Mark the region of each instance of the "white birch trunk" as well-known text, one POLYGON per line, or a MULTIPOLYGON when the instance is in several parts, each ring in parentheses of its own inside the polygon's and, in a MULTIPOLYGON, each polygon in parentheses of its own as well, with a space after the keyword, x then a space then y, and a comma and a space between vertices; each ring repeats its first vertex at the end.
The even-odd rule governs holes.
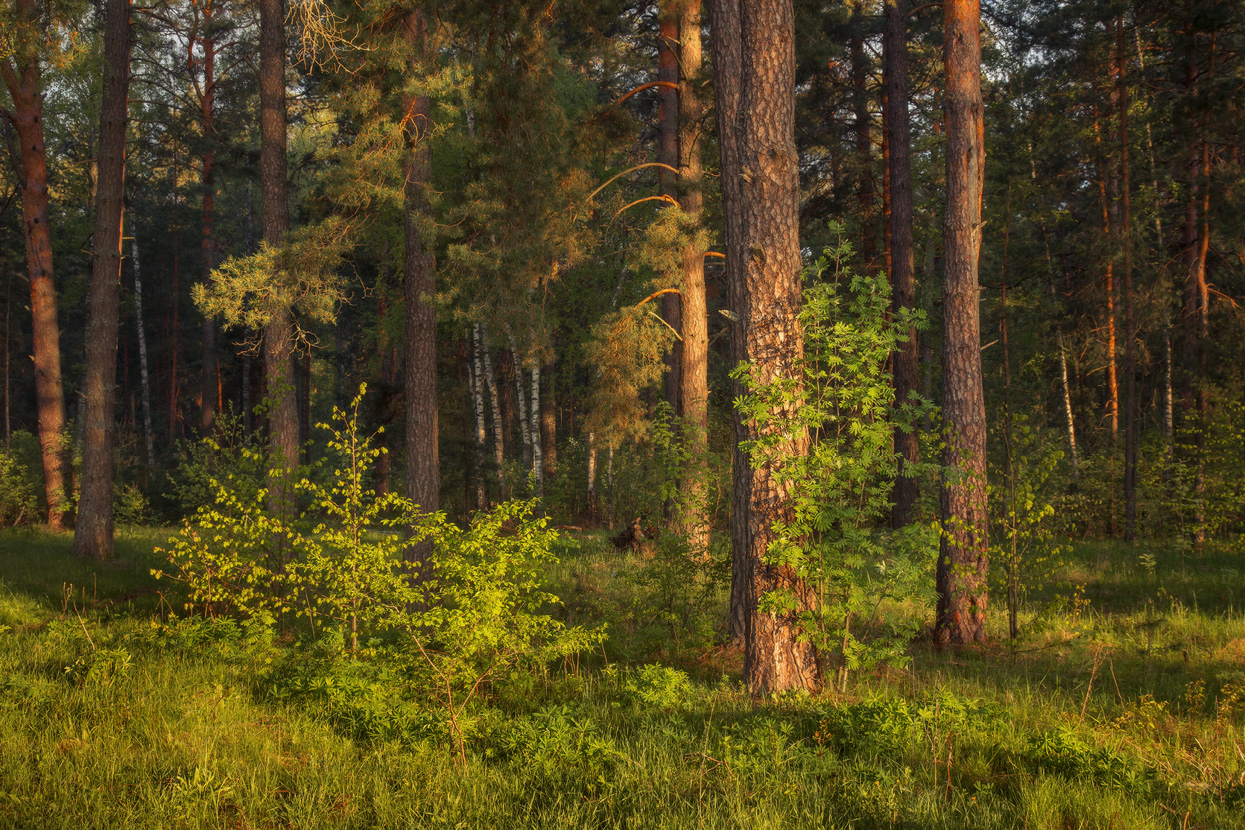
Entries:
POLYGON ((152 427, 147 345, 142 310, 142 288, 140 270, 139 251, 136 239, 131 239, 131 255, 134 284, 134 297, 140 365, 141 398, 144 422, 145 440, 148 470, 154 469, 154 444, 152 427))
POLYGON ((485 444, 486 438, 482 376, 483 372, 480 347, 479 324, 472 323, 473 356, 469 368, 469 384, 475 421, 475 481, 477 501, 477 509, 484 509, 487 503, 487 498, 484 474, 485 444))
POLYGON ((534 478, 534 488, 537 495, 543 498, 543 461, 539 419, 540 405, 540 381, 541 371, 539 365, 534 364, 531 370, 531 416, 529 420, 531 431, 532 455, 532 474, 534 478))
POLYGON ((597 460, 594 433, 590 432, 587 438, 587 496, 589 513, 595 517, 596 507, 596 468, 597 460))
POLYGON ((483 359, 484 379, 488 390, 493 430, 494 458, 500 498, 504 501, 508 497, 505 478, 504 461, 504 437, 499 394, 490 351, 488 347, 487 327, 481 323, 479 329, 480 349, 483 359))
POLYGON ((514 339, 510 336, 509 343, 514 370, 516 393, 516 404, 518 411, 519 428, 524 447, 524 467, 530 469, 532 461, 532 451, 531 434, 528 421, 528 413, 523 382, 523 370, 514 339))

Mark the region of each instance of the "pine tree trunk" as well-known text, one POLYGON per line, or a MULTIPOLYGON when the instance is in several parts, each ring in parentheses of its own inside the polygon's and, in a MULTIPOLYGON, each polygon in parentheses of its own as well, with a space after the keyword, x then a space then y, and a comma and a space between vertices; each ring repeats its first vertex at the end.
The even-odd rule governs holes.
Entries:
MULTIPOLYGON (((740 0, 711 0, 712 54, 722 191, 727 305, 732 317, 728 319, 730 343, 730 362, 733 367, 746 357, 746 340, 742 314, 745 304, 745 253, 743 231, 743 213, 737 128, 740 105, 742 61, 742 44, 740 26, 740 0)), ((734 416, 732 450, 732 506, 731 519, 732 565, 728 623, 731 642, 742 646, 746 633, 748 580, 747 533, 745 509, 750 473, 747 456, 740 446, 747 434, 741 419, 734 416)), ((732 379, 731 394, 733 401, 743 394, 742 384, 732 379)))
POLYGON ((129 0, 108 0, 104 46, 104 78, 101 111, 95 227, 93 238, 90 308, 86 336, 87 365, 85 375, 86 418, 81 487, 73 547, 74 555, 103 561, 113 558, 113 457, 120 281, 125 179, 125 147, 131 38, 129 0))
MULTIPOLYGON (((203 191, 201 209, 202 240, 204 285, 211 286, 215 255, 214 212, 215 178, 214 170, 215 150, 214 114, 215 76, 214 69, 216 50, 213 28, 214 2, 207 2, 202 6, 203 20, 200 40, 203 52, 203 80, 199 91, 201 132, 207 147, 201 155, 201 183, 203 191)), ((214 428, 217 410, 220 406, 216 384, 218 361, 216 350, 216 324, 212 317, 206 315, 201 325, 202 339, 201 402, 201 428, 204 435, 210 435, 214 428)))
MULTIPOLYGON (((672 0, 661 0, 659 10, 658 81, 672 86, 659 87, 658 103, 657 161, 678 170, 680 127, 680 93, 683 87, 673 88, 679 85, 680 75, 679 60, 680 38, 677 4, 672 0)), ((664 379, 665 400, 676 415, 681 415, 681 380, 683 343, 676 338, 665 358, 666 368, 664 379)), ((678 294, 666 294, 661 297, 661 316, 672 330, 682 335, 682 310, 678 294)), ((671 200, 677 200, 680 188, 677 175, 669 170, 659 168, 659 193, 671 200)))
POLYGON ((1130 542, 1135 539, 1137 506, 1136 480, 1137 470, 1136 375, 1134 299, 1131 243, 1130 166, 1128 128, 1128 93, 1126 83, 1126 65, 1123 17, 1116 19, 1116 87, 1121 177, 1120 210, 1118 229, 1121 254, 1121 272, 1124 313, 1125 355, 1124 360, 1125 382, 1125 402, 1124 425, 1125 434, 1124 485, 1125 511, 1125 540, 1130 542))
MULTIPOLYGON (((690 244, 683 251, 683 282, 681 295, 669 295, 681 303, 680 319, 682 330, 680 407, 686 428, 683 438, 689 460, 683 478, 684 513, 682 517, 683 531, 693 557, 707 557, 709 541, 705 480, 705 462, 708 452, 708 327, 704 264, 705 252, 700 244, 690 244)), ((701 0, 685 0, 680 7, 679 30, 679 189, 682 208, 692 224, 699 228, 703 212, 701 132, 704 108, 698 94, 703 66, 701 35, 701 0)))
MULTIPOLYGON (((884 56, 886 69, 887 103, 885 114, 889 161, 889 236, 893 311, 897 314, 903 309, 916 309, 913 228, 913 211, 910 154, 910 124, 908 108, 908 85, 905 7, 903 0, 887 0, 885 11, 884 56)), ((919 462, 918 437, 913 423, 911 431, 896 427, 894 435, 895 451, 900 460, 900 474, 896 479, 893 496, 892 527, 900 528, 912 521, 919 492, 919 482, 916 476, 903 475, 904 469, 919 462)), ((900 342, 894 356, 893 382, 896 405, 901 406, 910 401, 910 396, 918 391, 919 358, 917 330, 910 326, 907 339, 900 342)))
MULTIPOLYGON (((794 140, 795 50, 794 12, 791 0, 751 0, 740 6, 742 71, 737 130, 745 249, 748 253, 740 312, 746 332, 745 357, 752 365, 754 381, 763 386, 788 380, 797 382, 803 347, 799 311, 801 303, 801 265, 798 206, 798 156, 794 140)), ((820 682, 817 654, 812 644, 800 637, 798 612, 815 601, 812 590, 788 567, 768 563, 769 547, 776 537, 775 523, 792 519, 790 495, 766 463, 750 469, 745 492, 735 496, 744 513, 748 581, 744 670, 745 681, 753 695, 768 695, 791 689, 814 689, 820 682), (764 596, 777 590, 791 593, 797 607, 782 613, 763 612, 759 606, 764 596)), ((807 434, 791 436, 784 453, 798 456, 808 451, 807 434)), ((760 437, 755 423, 744 424, 749 437, 760 437)))
POLYGON ((141 399, 143 412, 145 444, 148 474, 155 468, 154 447, 147 342, 142 307, 142 288, 139 253, 137 239, 132 239, 131 244, 131 265, 134 281, 134 295, 136 322, 140 364, 141 399))
POLYGON ((861 218, 861 254, 866 268, 874 268, 877 255, 876 231, 874 214, 875 184, 874 180, 870 115, 868 107, 867 82, 868 69, 863 37, 864 19, 863 0, 855 0, 852 4, 852 33, 849 40, 850 70, 854 122, 853 129, 855 139, 858 170, 856 186, 861 218))
POLYGON ((49 529, 60 532, 69 526, 71 503, 68 492, 64 441, 65 415, 52 244, 49 221, 49 189, 43 115, 43 96, 36 42, 42 5, 34 0, 17 0, 14 6, 16 29, 29 33, 14 56, 0 58, 0 71, 13 104, 12 121, 21 150, 19 178, 23 210, 23 228, 31 298, 32 350, 37 418, 49 529))
MULTIPOLYGON (((263 240, 273 247, 281 247, 289 230, 287 166, 286 154, 287 136, 285 89, 285 5, 283 0, 260 0, 260 164, 263 240)), ((292 313, 288 307, 270 308, 270 318, 263 331, 263 352, 268 413, 270 463, 279 471, 270 488, 268 500, 270 512, 287 520, 292 518, 294 506, 291 478, 299 457, 299 422, 294 377, 293 354, 294 327, 292 313)))
POLYGON ((944 0, 944 38, 947 208, 944 223, 945 274, 943 288, 944 340, 943 369, 943 414, 948 432, 943 462, 948 469, 942 487, 943 530, 936 576, 938 599, 935 639, 938 644, 980 643, 986 639, 987 565, 986 425, 979 327, 978 255, 981 238, 981 195, 984 155, 979 126, 983 106, 980 88, 980 12, 977 0, 944 0))
MULTIPOLYGON (((440 490, 436 372, 436 315, 432 300, 435 290, 435 259, 424 243, 423 230, 431 211, 427 191, 431 178, 431 100, 426 94, 403 99, 402 110, 406 119, 403 125, 406 146, 404 200, 406 331, 405 375, 407 496, 425 512, 438 511, 440 490)), ((414 77, 426 71, 430 36, 427 19, 421 9, 407 14, 404 31, 410 51, 408 70, 414 77)), ((408 549, 408 561, 424 564, 431 554, 431 542, 426 542, 408 549)))

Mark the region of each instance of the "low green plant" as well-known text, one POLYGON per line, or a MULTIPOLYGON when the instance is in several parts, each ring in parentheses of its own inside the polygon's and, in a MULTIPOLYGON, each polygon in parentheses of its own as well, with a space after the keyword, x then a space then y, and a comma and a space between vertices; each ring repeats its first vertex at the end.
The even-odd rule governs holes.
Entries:
POLYGON ((0 527, 10 527, 28 525, 38 520, 38 489, 41 482, 38 470, 37 445, 33 436, 28 433, 18 432, 10 436, 9 446, 0 449, 0 527))
MULTIPOLYGON (((908 309, 891 316, 889 286, 883 274, 854 275, 843 266, 851 250, 844 242, 811 265, 800 318, 804 332, 804 353, 793 378, 760 385, 746 363, 734 372, 751 391, 736 403, 743 417, 753 424, 758 438, 746 443, 753 466, 771 468, 777 486, 791 493, 792 517, 775 525, 776 539, 766 554, 771 563, 789 568, 814 590, 815 601, 808 602, 783 589, 762 597, 761 609, 776 612, 799 610, 802 630, 822 654, 838 654, 838 686, 843 690, 849 673, 884 662, 902 666, 909 640, 923 622, 923 613, 934 597, 928 576, 937 550, 937 531, 932 525, 916 523, 894 532, 883 529, 892 505, 890 498, 900 465, 892 441, 895 428, 911 429, 932 405, 916 396, 896 407, 887 361, 911 327, 924 327, 924 316, 908 309), (897 612, 895 605, 916 605, 906 613, 897 612), (792 449, 808 445, 807 454, 792 449)), ((924 469, 909 469, 903 474, 920 475, 924 469)))
POLYGON ((266 448, 260 434, 246 431, 243 419, 229 409, 218 415, 213 431, 197 441, 183 443, 176 471, 169 476, 175 500, 186 515, 191 515, 200 508, 216 505, 221 487, 230 490, 241 500, 250 501, 266 486, 268 466, 266 448))

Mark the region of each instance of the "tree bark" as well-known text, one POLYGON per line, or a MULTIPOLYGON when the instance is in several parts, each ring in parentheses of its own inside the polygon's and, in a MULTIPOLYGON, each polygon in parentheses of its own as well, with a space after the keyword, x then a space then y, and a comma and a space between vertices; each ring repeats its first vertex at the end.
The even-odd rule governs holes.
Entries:
MULTIPOLYGON (((260 167, 262 210, 262 237, 273 248, 282 245, 289 230, 287 166, 287 131, 285 89, 285 5, 283 0, 260 0, 260 167)), ((269 510, 283 518, 291 518, 293 511, 292 472, 299 459, 299 423, 293 364, 294 321, 291 308, 270 308, 271 316, 263 331, 263 351, 266 395, 268 399, 268 419, 270 463, 280 473, 272 482, 268 496, 269 510)))
MULTIPOLYGON (((913 208, 910 157, 910 124, 908 108, 908 87, 905 0, 885 0, 884 58, 886 70, 887 100, 885 114, 889 161, 889 236, 893 311, 898 314, 904 309, 914 309, 916 304, 913 229, 913 208)), ((919 443, 915 425, 908 429, 896 427, 894 434, 895 451, 900 460, 900 473, 895 482, 891 522, 893 528, 900 528, 912 521, 919 492, 919 480, 914 476, 905 475, 904 471, 919 461, 919 443)), ((896 406, 904 406, 918 390, 919 359, 917 331, 911 326, 894 354, 893 377, 896 406)))
POLYGON ((62 380, 57 305, 49 215, 49 190, 43 115, 43 95, 38 56, 35 52, 41 5, 34 0, 18 0, 15 5, 16 29, 25 33, 13 58, 0 59, 0 70, 14 108, 10 116, 20 147, 20 183, 23 211, 23 231, 31 296, 32 354, 39 439, 49 529, 59 531, 69 527, 71 504, 65 467, 67 455, 64 444, 65 408, 62 380))
POLYGON ((504 460, 504 434, 500 398, 490 350, 488 344, 487 327, 480 323, 480 337, 482 352, 484 379, 488 390, 492 421, 494 459, 499 498, 504 502, 508 497, 505 477, 504 460))
POLYGON ((532 434, 529 421, 529 411, 523 383, 524 379, 524 369, 519 357, 514 338, 510 336, 509 341, 510 352, 515 384, 517 418, 520 436, 524 446, 523 464, 525 469, 531 470, 533 453, 532 440, 532 434))
POLYGON ((541 369, 539 365, 533 364, 531 371, 531 400, 529 426, 531 433, 532 457, 532 467, 531 472, 536 497, 543 498, 544 491, 543 482, 544 472, 540 417, 541 409, 540 399, 541 369))
POLYGON ((979 126, 983 107, 980 86, 980 12, 978 0, 944 0, 944 38, 947 208, 944 223, 945 272, 943 290, 944 336, 943 373, 943 413, 948 432, 943 459, 946 468, 941 499, 943 526, 936 578, 938 601, 935 639, 938 644, 981 643, 986 639, 987 565, 986 424, 980 342, 978 260, 981 237, 981 201, 984 153, 979 126))
MULTIPOLYGON (((680 94, 683 90, 680 81, 679 52, 681 48, 678 11, 674 0, 661 0, 659 10, 658 81, 679 87, 659 86, 657 161, 677 170, 680 163, 680 94)), ((681 380, 683 343, 676 337, 665 359, 664 395, 674 414, 681 415, 681 380)), ((682 335, 682 310, 678 294, 666 294, 661 299, 662 317, 672 330, 682 335)), ((677 174, 659 167, 659 193, 672 200, 678 199, 680 189, 677 174)))
POLYGON ((539 433, 542 450, 541 454, 544 477, 551 479, 557 474, 557 410, 556 406, 554 365, 550 363, 545 366, 542 371, 544 390, 541 395, 539 433))
POLYGON ((484 472, 486 435, 485 412, 483 388, 484 384, 483 373, 482 347, 479 323, 473 323, 471 328, 472 344, 472 353, 469 368, 469 383, 474 421, 474 469, 476 509, 481 510, 485 508, 488 502, 486 484, 484 472))
MULTIPOLYGON (((211 286, 215 255, 214 214, 215 177, 214 169, 215 149, 214 114, 216 44, 213 28, 214 2, 205 2, 202 7, 203 18, 201 35, 203 76, 202 85, 198 88, 200 125, 203 139, 207 143, 201 157, 201 182, 202 190, 201 217, 204 285, 211 286)), ((213 317, 205 316, 201 325, 202 339, 201 400, 201 428, 204 436, 212 433, 219 404, 216 383, 218 364, 216 349, 216 325, 213 317)), ((193 60, 194 38, 189 45, 193 60)))
POLYGON ((129 0, 108 0, 104 46, 104 77, 101 110, 95 226, 92 247, 92 271, 89 295, 90 311, 87 325, 85 389, 86 417, 81 487, 73 547, 74 555, 103 561, 113 558, 113 456, 120 282, 125 176, 125 153, 131 37, 129 0))
POLYGON ((131 267, 133 272, 136 325, 139 353, 141 396, 144 424, 144 433, 147 465, 149 474, 154 468, 154 439, 152 425, 152 415, 149 374, 147 341, 142 308, 142 287, 139 254, 137 239, 131 239, 131 267))
MULTIPOLYGON (((713 75, 720 164, 720 184, 722 192, 727 306, 733 317, 728 319, 731 365, 735 366, 745 359, 746 340, 742 314, 746 299, 742 200, 737 129, 740 107, 742 60, 742 44, 740 28, 740 0, 711 0, 713 75)), ((742 421, 737 415, 733 419, 732 464, 732 507, 730 523, 732 546, 732 568, 728 623, 731 642, 742 646, 746 633, 748 578, 748 537, 745 510, 750 474, 748 458, 740 446, 747 435, 742 421)), ((740 381, 732 379, 731 399, 738 399, 744 392, 740 381)))
MULTIPOLYGON (((694 242, 685 248, 683 255, 683 282, 681 295, 673 295, 681 304, 682 344, 680 407, 686 428, 684 438, 689 460, 683 480, 684 503, 683 530, 693 555, 701 559, 708 554, 709 536, 704 473, 708 447, 708 328, 703 246, 694 242)), ((680 8, 679 39, 679 181, 682 207, 689 220, 689 226, 699 229, 703 211, 701 131, 704 109, 698 93, 703 65, 701 35, 701 0, 685 0, 680 8)))
MULTIPOLYGON (((427 94, 419 94, 403 99, 405 148, 404 221, 405 258, 404 263, 406 310, 406 348, 405 363, 407 496, 426 513, 439 510, 439 469, 438 406, 436 382, 436 313, 432 302, 435 291, 435 259, 425 243, 423 230, 431 211, 427 193, 431 180, 431 101, 427 94)), ((426 71, 430 35, 424 11, 416 10, 406 16, 405 33, 411 56, 407 70, 414 79, 426 71)), ((431 554, 430 542, 408 548, 408 560, 417 565, 425 564, 431 554)))
POLYGON ((864 46, 864 0, 854 0, 852 7, 852 33, 849 41, 850 69, 854 121, 853 130, 855 139, 858 170, 856 187, 861 215, 861 252, 865 268, 874 268, 877 255, 877 249, 874 204, 876 187, 874 182, 870 115, 868 107, 867 73, 868 69, 864 46))
MULTIPOLYGON (((798 156, 794 140, 795 32, 792 0, 747 0, 739 6, 742 66, 737 130, 740 192, 743 211, 744 288, 737 311, 745 328, 745 358, 751 363, 754 381, 762 385, 799 380, 803 348, 799 311, 801 303, 801 265, 798 205, 798 156)), ((813 689, 821 682, 816 651, 810 642, 801 641, 797 612, 814 601, 810 587, 790 568, 766 561, 777 523, 792 519, 791 494, 777 481, 770 465, 750 466, 745 492, 736 494, 737 508, 742 508, 746 533, 744 551, 747 579, 744 678, 754 695, 768 695, 791 689, 813 689), (775 591, 787 591, 796 599, 796 610, 779 613, 763 612, 759 606, 764 596, 775 591)), ((808 436, 791 435, 784 453, 797 456, 808 452, 808 436)), ((743 426, 750 439, 761 435, 753 422, 743 426)), ((791 413, 775 413, 779 424, 791 413)))
POLYGON ((1125 354, 1124 358, 1125 384, 1125 402, 1124 425, 1125 434, 1124 485, 1125 509, 1125 540, 1130 542, 1135 539, 1137 506, 1136 480, 1137 473, 1136 372, 1135 340, 1136 332, 1134 313, 1133 276, 1131 244, 1130 167, 1128 125, 1128 108, 1129 104, 1126 76, 1127 70, 1123 18, 1116 18, 1116 88, 1118 119, 1118 139, 1120 147, 1121 185, 1118 232, 1119 236, 1124 317, 1125 354))

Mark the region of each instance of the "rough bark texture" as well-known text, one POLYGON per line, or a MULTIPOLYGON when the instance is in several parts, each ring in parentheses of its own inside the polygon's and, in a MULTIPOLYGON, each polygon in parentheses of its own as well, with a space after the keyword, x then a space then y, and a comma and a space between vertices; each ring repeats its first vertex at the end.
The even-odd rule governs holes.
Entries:
MULTIPOLYGON (((685 536, 694 555, 708 554, 709 530, 706 512, 703 467, 708 451, 708 334, 703 245, 692 242, 683 251, 683 285, 680 299, 682 332, 680 406, 687 430, 684 437, 689 459, 683 488, 686 504, 683 520, 685 536)), ((698 94, 702 71, 701 0, 685 0, 680 8, 679 31, 679 171, 680 199, 683 209, 695 227, 699 228, 703 207, 701 138, 703 107, 698 94)))
POLYGON ((479 323, 473 323, 471 329, 471 354, 468 365, 469 388, 474 419, 473 429, 474 447, 474 470, 473 481, 475 489, 475 508, 479 510, 484 509, 488 502, 484 471, 486 436, 482 350, 479 323))
MULTIPOLYGON (((740 103, 740 78, 742 66, 739 0, 712 0, 711 12, 713 68, 720 162, 720 182, 722 191, 727 305, 733 316, 729 321, 730 361, 733 367, 745 358, 745 333, 741 313, 744 303, 744 262, 743 223, 739 152, 736 132, 740 103)), ((747 457, 740 447, 746 433, 740 419, 735 416, 732 465, 732 488, 733 496, 731 516, 732 562, 731 591, 729 609, 729 631, 732 643, 742 644, 746 633, 747 577, 745 501, 750 473, 747 457)), ((743 392, 741 383, 732 380, 732 400, 737 399, 743 392)))
MULTIPOLYGON (((433 304, 435 259, 424 243, 423 231, 430 209, 426 190, 431 178, 431 153, 429 144, 431 104, 428 95, 416 95, 403 100, 405 146, 404 223, 405 254, 406 344, 405 364, 407 496, 426 512, 438 511, 440 485, 436 374, 436 316, 433 304)), ((414 76, 423 72, 427 49, 428 25, 423 11, 414 11, 406 18, 406 37, 412 53, 408 70, 414 76)), ((412 562, 424 562, 431 553, 430 545, 422 544, 407 550, 412 562)))
MULTIPOLYGON (((905 14, 906 0, 887 0, 885 11, 884 54, 886 74, 886 131, 889 160, 889 237, 893 310, 914 309, 916 303, 913 230, 913 210, 910 155, 910 125, 908 107, 908 82, 905 14)), ((909 401, 909 396, 918 391, 919 360, 917 330, 913 327, 908 330, 907 339, 900 342, 893 360, 893 380, 896 404, 901 405, 909 401)), ((918 478, 904 475, 896 479, 893 496, 892 527, 899 528, 911 522, 919 492, 918 478)), ((896 427, 894 435, 895 450, 903 465, 916 464, 919 459, 918 439, 914 424, 911 432, 896 427)))
POLYGON ((938 644, 983 642, 985 638, 987 555, 986 429, 979 323, 978 253, 980 244, 981 188, 984 154, 979 127, 982 110, 980 87, 980 12, 977 0, 944 0, 944 37, 947 207, 944 222, 945 273, 943 291, 944 335, 943 374, 943 413, 948 432, 943 462, 948 469, 942 489, 943 532, 936 577, 939 596, 935 637, 938 644))
MULTIPOLYGON (((765 386, 796 375, 803 352, 802 332, 798 316, 801 300, 798 200, 798 158, 794 138, 794 12, 791 0, 750 0, 740 6, 742 71, 739 115, 737 129, 744 239, 744 287, 737 310, 745 328, 745 358, 752 364, 754 381, 765 386)), ((744 678, 752 694, 767 695, 791 689, 814 689, 820 682, 816 651, 809 642, 800 642, 796 612, 770 613, 759 610, 762 598, 772 591, 789 590, 800 604, 811 602, 811 591, 789 568, 773 566, 766 561, 776 522, 791 520, 790 494, 778 484, 768 464, 750 468, 746 489, 735 496, 744 516, 747 589, 744 678)), ((808 436, 793 436, 786 452, 796 455, 807 451, 808 436)), ((744 424, 750 436, 755 434, 755 424, 744 424)))
MULTIPOLYGON (((65 469, 66 454, 63 444, 65 409, 62 381, 57 306, 49 216, 49 192, 43 116, 41 78, 35 44, 38 38, 32 36, 24 40, 14 57, 0 61, 0 70, 13 105, 12 121, 20 147, 20 183, 23 212, 23 228, 31 297, 32 351, 39 439, 50 530, 63 530, 68 526, 70 506, 65 469)), ((33 32, 37 29, 40 6, 35 0, 20 0, 16 4, 16 20, 21 31, 33 32)))
POLYGON ((481 324, 480 329, 484 378, 488 392, 492 419, 493 446, 495 470, 497 481, 499 498, 503 501, 508 498, 505 476, 504 461, 504 437, 502 413, 499 392, 488 342, 487 327, 481 324))
MULTIPOLYGON (((679 22, 675 0, 662 0, 659 12, 658 81, 678 86, 677 90, 670 86, 659 87, 657 161, 677 170, 680 162, 680 100, 683 89, 680 85, 679 22)), ((666 400, 676 414, 681 415, 681 383, 683 343, 676 338, 665 358, 666 368, 664 387, 666 400)), ((666 294, 661 299, 661 316, 673 330, 682 334, 682 309, 678 294, 666 294)), ((679 197, 678 177, 668 170, 659 168, 660 195, 675 199, 679 197)))
POLYGON ((104 46, 104 72, 92 260, 89 319, 87 324, 85 390, 86 413, 81 487, 73 547, 74 555, 101 560, 113 558, 113 456, 121 259, 130 45, 130 12, 128 0, 108 0, 104 46))
MULTIPOLYGON (((285 43, 284 28, 285 10, 283 0, 260 0, 260 164, 263 240, 273 247, 281 246, 289 230, 286 145, 287 135, 285 88, 285 43)), ((289 307, 271 308, 271 316, 263 331, 265 391, 268 401, 269 450, 272 464, 287 471, 274 480, 269 495, 269 509, 278 516, 290 517, 293 509, 292 485, 288 480, 299 455, 299 427, 293 361, 294 321, 289 307)))

